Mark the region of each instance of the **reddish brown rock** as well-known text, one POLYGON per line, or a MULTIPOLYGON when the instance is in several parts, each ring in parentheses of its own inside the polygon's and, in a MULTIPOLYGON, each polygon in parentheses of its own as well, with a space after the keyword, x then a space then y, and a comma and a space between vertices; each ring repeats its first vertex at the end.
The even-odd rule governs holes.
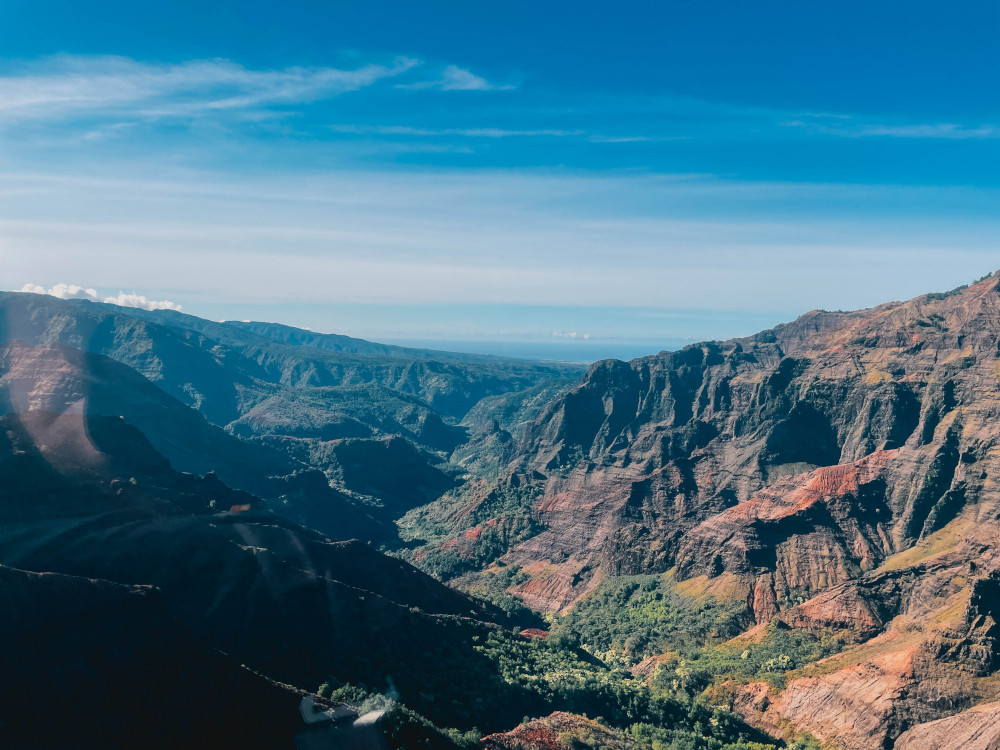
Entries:
POLYGON ((799 729, 805 729, 820 740, 848 750, 871 750, 884 746, 893 729, 893 718, 899 702, 913 685, 912 661, 915 648, 892 653, 818 677, 807 677, 792 681, 787 688, 771 701, 762 718, 762 725, 778 732, 783 722, 788 722, 799 729))
POLYGON ((528 628, 521 630, 519 634, 523 637, 529 640, 545 640, 549 635, 548 631, 537 628, 528 628))
POLYGON ((487 736, 482 740, 485 750, 598 750, 602 748, 636 748, 636 743, 625 734, 582 716, 556 711, 547 717, 533 720, 510 731, 487 736))
POLYGON ((1000 750, 1000 701, 978 706, 951 717, 915 726, 899 737, 894 745, 894 750, 923 750, 930 748, 937 750, 1000 750))
POLYGON ((960 712, 989 697, 976 680, 994 679, 998 665, 1000 545, 1000 274, 964 289, 850 313, 811 312, 791 323, 744 339, 706 343, 633 361, 596 363, 580 385, 554 400, 527 429, 508 471, 539 491, 532 513, 542 531, 512 548, 502 559, 532 576, 513 592, 535 609, 563 613, 607 575, 662 573, 672 568, 679 585, 696 581, 700 590, 744 601, 758 625, 775 618, 823 637, 835 634, 849 646, 845 652, 793 674, 785 688, 734 688, 734 707, 773 730, 807 730, 832 746, 855 750, 882 749, 912 726, 960 712))
POLYGON ((532 606, 561 608, 578 599, 596 570, 617 574, 661 572, 677 565, 678 577, 731 573, 749 576, 744 594, 763 621, 791 602, 860 576, 937 531, 969 506, 996 507, 997 454, 990 451, 1000 410, 996 352, 1000 339, 1000 297, 994 276, 954 295, 930 295, 854 313, 810 313, 793 322, 745 339, 708 343, 627 363, 610 361, 595 364, 582 384, 548 406, 529 429, 511 470, 526 478, 544 474, 542 498, 535 510, 544 531, 514 548, 504 561, 523 566, 540 561, 587 572, 550 581, 539 598, 531 586, 524 589, 532 606))

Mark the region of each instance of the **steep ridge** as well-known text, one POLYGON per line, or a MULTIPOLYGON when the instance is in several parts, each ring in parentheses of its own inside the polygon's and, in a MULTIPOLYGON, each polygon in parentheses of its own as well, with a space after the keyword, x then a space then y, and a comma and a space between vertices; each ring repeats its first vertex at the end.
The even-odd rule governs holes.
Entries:
POLYGON ((378 385, 369 384, 357 386, 289 388, 256 404, 228 427, 233 434, 245 438, 274 436, 299 440, 328 441, 349 438, 368 438, 386 435, 400 436, 416 443, 447 454, 467 439, 465 428, 446 423, 435 411, 418 399, 378 385))
POLYGON ((130 368, 108 358, 57 345, 35 348, 16 341, 0 345, 0 414, 33 411, 118 417, 138 428, 175 469, 200 475, 212 472, 229 485, 275 501, 275 507, 289 517, 300 517, 337 539, 385 540, 394 538, 394 530, 370 517, 328 486, 321 473, 280 451, 240 440, 206 421, 198 412, 177 401, 130 368))
POLYGON ((406 647, 397 634, 406 631, 414 638, 440 638, 452 630, 475 626, 469 615, 484 621, 503 618, 492 609, 433 581, 406 564, 357 545, 340 545, 271 515, 254 497, 230 490, 216 480, 176 474, 135 429, 116 419, 28 412, 0 419, 0 563, 18 568, 115 581, 124 585, 157 585, 170 612, 199 637, 257 671, 304 688, 315 687, 332 672, 348 679, 375 678, 388 663, 406 663, 406 647))
POLYGON ((78 300, 63 301, 45 295, 0 292, 0 341, 18 340, 33 346, 56 343, 109 357, 130 366, 171 395, 202 412, 210 422, 223 427, 244 415, 255 403, 288 387, 356 386, 373 383, 420 399, 444 417, 459 419, 483 397, 525 389, 546 378, 574 376, 580 372, 577 366, 472 356, 385 349, 378 345, 343 350, 285 343, 233 325, 212 322, 173 311, 146 311, 78 300))
MULTIPOLYGON (((1000 274, 965 288, 851 313, 816 312, 748 338, 702 344, 629 362, 597 362, 579 385, 548 404, 526 430, 496 488, 517 485, 530 521, 528 534, 492 556, 483 556, 472 532, 497 489, 478 487, 403 519, 431 541, 413 557, 448 571, 447 555, 518 572, 509 591, 534 609, 561 614, 613 577, 668 573, 678 589, 692 596, 743 604, 749 627, 773 622, 844 651, 813 665, 786 666, 782 684, 735 691, 747 717, 773 731, 795 727, 842 748, 882 748, 914 723, 931 721, 989 698, 996 685, 995 615, 986 595, 1000 564, 994 551, 1000 535, 998 423, 1000 416, 1000 274), (435 517, 434 536, 421 530, 435 517)), ((759 629, 749 631, 747 645, 764 636, 759 629)))
POLYGON ((216 470, 227 481, 236 482, 290 473, 303 467, 277 453, 240 441, 207 422, 201 415, 165 393, 132 369, 108 358, 57 345, 33 347, 15 341, 0 345, 0 408, 5 413, 32 411, 119 416, 137 427, 178 470, 201 474, 216 470))
POLYGON ((255 360, 265 361, 272 379, 280 372, 279 382, 283 385, 322 386, 353 386, 374 383, 403 394, 417 396, 443 416, 458 419, 482 398, 523 390, 546 378, 575 378, 584 371, 579 365, 393 346, 332 334, 322 334, 279 324, 232 321, 217 323, 174 311, 136 311, 131 314, 155 323, 202 334, 219 343, 240 351, 255 360))
POLYGON ((495 363, 500 364, 510 360, 502 357, 436 350, 430 350, 378 343, 338 334, 325 334, 280 324, 256 321, 226 321, 226 325, 261 336, 275 342, 354 354, 445 360, 460 362, 495 363))
MULTIPOLYGON (((542 476, 543 499, 534 507, 545 531, 511 552, 508 562, 526 565, 538 561, 618 574, 668 570, 676 565, 681 577, 762 571, 777 575, 776 594, 806 594, 848 579, 941 528, 962 511, 971 496, 980 504, 994 497, 989 484, 996 405, 1000 302, 994 277, 946 298, 927 297, 856 313, 810 313, 794 323, 746 339, 696 345, 679 352, 626 362, 596 363, 582 384, 548 406, 530 429, 510 470, 525 476, 542 476), (827 547, 818 555, 832 564, 797 580, 781 573, 777 562, 727 550, 728 564, 714 558, 722 540, 774 550, 785 537, 803 543, 805 527, 831 531, 841 549, 827 547)), ((788 548, 797 565, 815 557, 788 548)))
POLYGON ((938 750, 997 750, 1000 746, 1000 702, 978 706, 955 716, 916 726, 903 734, 894 745, 896 750, 919 750, 932 747, 938 750))
MULTIPOLYGON (((399 436, 413 443, 417 451, 387 451, 380 458, 379 474, 427 476, 468 438, 468 429, 455 423, 484 398, 530 392, 540 381, 567 381, 583 371, 577 366, 398 348, 322 335, 282 326, 262 327, 259 333, 241 325, 212 322, 174 311, 152 311, 24 293, 0 293, 0 345, 17 343, 36 348, 59 346, 106 357, 127 367, 181 403, 198 411, 211 423, 242 439, 243 443, 213 438, 210 443, 231 455, 204 454, 205 441, 196 439, 206 429, 190 416, 174 421, 178 431, 148 423, 142 428, 178 469, 200 472, 218 470, 230 484, 278 501, 274 507, 288 517, 339 538, 357 537, 385 544, 398 543, 391 523, 399 513, 382 513, 384 520, 373 520, 362 506, 391 504, 403 511, 432 499, 425 490, 404 498, 369 497, 343 486, 331 490, 341 472, 329 461, 339 439, 371 438, 373 456, 382 441, 399 436), (424 466, 413 468, 412 455, 422 455, 424 466), (303 465, 317 466, 327 476, 303 470, 303 465)), ((109 370, 109 365, 84 358, 79 366, 109 370)), ((45 386, 23 379, 33 391, 45 386)), ((146 412, 146 422, 155 421, 154 412, 146 412)), ((182 412, 170 408, 171 420, 182 412)))
MULTIPOLYGON (((333 482, 392 521, 419 502, 399 523, 413 562, 516 613, 519 602, 551 615, 554 647, 592 646, 572 670, 599 663, 629 667, 663 694, 724 705, 773 734, 806 731, 832 747, 860 750, 887 747, 910 730, 994 700, 1000 685, 1000 528, 998 419, 1000 415, 1000 276, 969 287, 851 313, 815 313, 749 338, 701 344, 631 362, 597 362, 580 383, 503 381, 514 390, 479 399, 463 416, 469 442, 427 395, 420 380, 387 386, 370 367, 361 386, 285 377, 290 366, 345 353, 271 343, 256 333, 171 314, 167 340, 233 357, 267 374, 236 389, 240 417, 230 428, 251 443, 221 432, 117 362, 50 346, 7 345, 0 384, 9 454, 0 470, 0 564, 160 587, 167 609, 199 638, 274 678, 308 687, 333 674, 339 682, 386 679, 390 673, 423 709, 450 716, 420 675, 438 674, 451 656, 438 649, 414 655, 411 643, 462 643, 462 671, 504 684, 505 721, 538 698, 532 687, 499 675, 480 644, 499 635, 485 622, 505 616, 359 544, 340 543, 275 516, 255 497, 231 490, 217 478, 177 475, 156 448, 177 452, 178 466, 229 441, 233 451, 267 451, 294 466, 319 466, 280 498, 287 517, 310 522, 314 499, 333 482), (595 607, 579 622, 562 616, 584 599, 622 608, 611 632, 595 607), (181 408, 188 412, 158 421, 149 415, 181 408), (449 453, 469 475, 441 463, 449 453), (600 635, 599 652, 580 633, 600 635), (193 446, 173 445, 190 429, 193 446), (377 414, 361 407, 385 400, 377 414)), ((70 318, 30 323, 54 341, 78 324, 70 318)), ((228 461, 224 451, 192 469, 228 461)), ((156 326, 148 314, 129 325, 156 326)))

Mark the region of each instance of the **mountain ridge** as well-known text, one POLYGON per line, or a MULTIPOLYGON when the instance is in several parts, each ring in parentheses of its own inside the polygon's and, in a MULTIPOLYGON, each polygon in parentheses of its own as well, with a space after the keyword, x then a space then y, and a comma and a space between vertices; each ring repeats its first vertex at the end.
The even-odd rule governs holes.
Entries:
POLYGON ((991 549, 1000 528, 995 422, 1000 418, 1000 277, 995 274, 965 288, 847 313, 812 312, 754 336, 699 344, 626 362, 608 360, 593 364, 581 382, 545 405, 526 429, 496 486, 519 486, 523 499, 518 512, 531 520, 528 531, 484 558, 476 509, 492 501, 489 487, 411 513, 401 521, 409 537, 434 536, 413 558, 435 570, 470 570, 460 560, 478 561, 461 581, 476 590, 475 569, 518 571, 508 592, 559 621, 579 602, 630 576, 666 575, 668 589, 743 607, 749 632, 775 622, 802 638, 836 637, 843 652, 826 667, 789 675, 786 686, 769 686, 743 714, 774 732, 789 723, 839 747, 861 750, 889 743, 911 723, 935 719, 988 697, 995 666, 983 656, 994 649, 994 612, 976 599, 977 586, 987 587, 998 563, 991 549), (858 712, 871 711, 878 691, 886 691, 871 723, 851 723, 858 712), (862 689, 852 670, 867 674, 872 687, 862 689), (949 709, 933 701, 949 693, 955 706, 949 709))
MULTIPOLYGON (((872 750, 941 734, 939 722, 994 700, 1000 685, 1000 484, 1000 274, 965 287, 853 312, 812 312, 752 336, 697 344, 632 360, 596 361, 574 382, 571 369, 519 362, 463 362, 321 349, 352 344, 286 328, 228 326, 174 314, 136 313, 13 295, 0 298, 0 473, 9 478, 0 495, 0 565, 160 586, 166 607, 192 633, 266 674, 307 689, 334 672, 337 682, 383 681, 392 670, 409 702, 432 719, 465 729, 492 716, 486 708, 439 703, 424 681, 447 693, 443 667, 489 682, 504 695, 495 716, 512 723, 548 687, 546 710, 599 705, 614 732, 688 706, 725 705, 748 723, 791 741, 802 731, 843 750, 872 750), (572 701, 557 687, 564 667, 593 681, 572 701), (448 642, 418 656, 393 639, 396 630, 417 643, 448 642), (528 682, 510 665, 550 664, 528 682), (341 652, 331 630, 359 647, 341 652)), ((994 715, 985 707, 970 715, 989 732, 994 715)), ((745 731, 716 714, 722 733, 745 731)), ((350 684, 326 692, 362 695, 350 684)))

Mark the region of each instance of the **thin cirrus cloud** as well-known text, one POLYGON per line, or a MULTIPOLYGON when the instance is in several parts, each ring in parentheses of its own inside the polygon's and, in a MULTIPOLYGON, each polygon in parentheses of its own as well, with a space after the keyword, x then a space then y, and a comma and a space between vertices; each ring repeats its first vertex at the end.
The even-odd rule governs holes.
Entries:
POLYGON ((534 137, 540 136, 559 137, 568 137, 586 135, 584 130, 535 129, 524 130, 493 128, 456 128, 436 129, 405 126, 386 126, 335 124, 328 127, 332 130, 339 133, 363 135, 411 136, 428 137, 456 136, 474 138, 534 137))
POLYGON ((183 308, 178 304, 168 300, 152 300, 141 294, 120 292, 117 296, 101 296, 95 289, 71 284, 59 283, 47 289, 41 285, 27 283, 17 291, 22 293, 43 294, 66 300, 73 299, 80 299, 127 307, 140 308, 146 310, 172 310, 179 311, 183 308))
POLYGON ((441 129, 394 125, 390 126, 341 124, 332 124, 327 127, 334 132, 352 135, 431 137, 455 137, 492 139, 526 137, 575 138, 584 137, 591 143, 610 144, 644 143, 683 140, 687 140, 690 136, 611 136, 599 134, 589 134, 585 129, 512 129, 489 127, 465 128, 445 128, 441 129))
POLYGON ((398 84, 397 88, 413 90, 419 90, 434 89, 442 91, 500 91, 517 89, 514 84, 497 84, 456 65, 449 65, 443 71, 441 77, 433 80, 404 84, 398 84))
MULTIPOLYGON (((966 140, 1000 138, 1000 126, 990 125, 969 126, 956 123, 904 124, 860 124, 827 125, 816 121, 800 120, 791 120, 781 124, 787 127, 800 128, 814 134, 835 136, 849 138, 890 138, 923 139, 966 140)), ((840 120, 850 120, 850 117, 841 117, 840 120)))
POLYGON ((312 102, 361 89, 403 74, 420 65, 420 60, 400 56, 387 64, 368 64, 352 69, 324 67, 292 67, 276 70, 254 70, 227 60, 190 61, 173 64, 156 64, 119 57, 80 57, 64 56, 43 63, 29 70, 0 76, 0 123, 36 119, 55 119, 77 115, 125 112, 146 117, 187 116, 209 112, 223 112, 312 102))

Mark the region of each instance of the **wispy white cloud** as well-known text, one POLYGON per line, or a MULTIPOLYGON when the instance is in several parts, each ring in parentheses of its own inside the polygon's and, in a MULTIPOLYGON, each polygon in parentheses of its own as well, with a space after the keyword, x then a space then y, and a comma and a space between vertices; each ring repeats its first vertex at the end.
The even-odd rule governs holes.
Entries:
POLYGON ((585 130, 538 129, 534 130, 519 130, 496 128, 458 128, 434 129, 405 126, 390 126, 335 124, 328 127, 336 132, 361 135, 420 136, 425 137, 456 136, 476 138, 535 137, 540 136, 557 137, 585 136, 585 130))
POLYGON ((616 135, 590 134, 584 129, 516 129, 489 127, 467 128, 429 128, 394 125, 375 125, 333 124, 328 126, 333 132, 360 135, 406 136, 429 137, 444 137, 453 136, 471 138, 549 137, 585 137, 588 142, 613 144, 688 140, 691 136, 631 135, 616 135))
POLYGON ((437 79, 405 84, 399 84, 398 88, 418 90, 434 89, 444 91, 496 91, 511 90, 517 88, 514 84, 497 84, 456 65, 449 65, 443 71, 441 77, 437 79))
POLYGON ((954 123, 906 124, 862 124, 834 126, 803 120, 792 120, 781 123, 787 127, 802 128, 813 133, 850 138, 865 138, 870 137, 920 139, 942 139, 955 140, 990 139, 1000 137, 1000 126, 992 125, 968 126, 954 123))
POLYGON ((552 337, 559 338, 587 340, 591 337, 589 333, 579 333, 575 331, 570 332, 562 331, 553 331, 551 334, 552 337))
POLYGON ((596 134, 590 136, 588 140, 594 143, 607 143, 611 144, 624 143, 653 142, 658 142, 680 140, 688 140, 691 136, 657 136, 653 135, 649 136, 645 135, 613 136, 596 134))
POLYGON ((875 136, 905 138, 969 139, 995 138, 1000 137, 1000 127, 994 126, 985 126, 969 127, 956 124, 930 124, 926 125, 910 125, 894 126, 878 125, 865 127, 860 130, 860 134, 864 136, 875 136))
POLYGON ((180 305, 169 300, 152 300, 141 294, 120 292, 118 295, 101 297, 97 290, 69 284, 59 283, 47 289, 41 285, 27 283, 16 291, 23 293, 44 294, 62 299, 82 299, 125 307, 133 307, 148 310, 174 310, 178 311, 182 309, 180 305))
MULTIPOLYGON (((0 190, 14 186, 47 190, 45 197, 11 195, 0 207, 0 288, 18 288, 25 279, 55 281, 47 275, 56 267, 63 279, 99 280, 114 291, 140 289, 184 290, 186 310, 217 305, 220 314, 241 318, 240 304, 398 303, 614 306, 805 310, 814 307, 851 308, 956 285, 992 269, 998 250, 997 189, 745 182, 687 175, 425 171, 334 172, 309 178, 294 174, 252 181, 193 172, 187 178, 128 180, 86 175, 63 177, 0 173, 0 190)), ((574 318, 538 326, 539 334, 555 342, 552 331, 605 336, 597 326, 574 318)))
POLYGON ((188 116, 208 112, 235 111, 270 106, 306 103, 358 90, 403 73, 420 64, 416 59, 400 57, 387 64, 369 64, 353 69, 322 67, 292 67, 276 70, 253 70, 227 60, 192 61, 175 64, 153 64, 120 57, 87 57, 63 56, 36 65, 29 69, 0 76, 0 122, 64 117, 91 113, 126 112, 143 117, 188 116))

